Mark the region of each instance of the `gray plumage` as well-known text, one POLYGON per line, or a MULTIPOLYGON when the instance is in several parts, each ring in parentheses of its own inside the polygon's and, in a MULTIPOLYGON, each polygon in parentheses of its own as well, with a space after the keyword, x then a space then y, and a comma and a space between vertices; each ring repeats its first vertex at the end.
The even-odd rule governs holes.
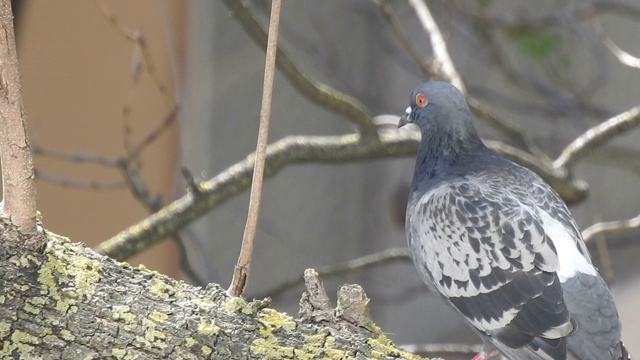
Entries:
POLYGON ((420 127, 422 133, 407 211, 406 228, 409 248, 418 271, 429 287, 439 292, 484 340, 485 352, 474 359, 481 359, 496 348, 508 359, 541 359, 614 360, 629 359, 620 339, 621 327, 615 305, 606 285, 592 264, 579 230, 566 206, 555 192, 536 174, 501 157, 485 147, 473 126, 471 114, 462 94, 448 83, 429 82, 418 87, 411 95, 411 104, 398 124, 414 123, 420 127))

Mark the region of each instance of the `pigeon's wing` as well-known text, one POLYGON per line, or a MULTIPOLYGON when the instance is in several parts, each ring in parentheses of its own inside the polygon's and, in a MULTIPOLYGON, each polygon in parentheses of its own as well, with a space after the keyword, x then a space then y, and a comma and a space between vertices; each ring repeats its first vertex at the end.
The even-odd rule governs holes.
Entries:
MULTIPOLYGON (((517 348, 532 344, 534 338, 549 339, 548 344, 558 347, 558 353, 564 352, 564 340, 557 340, 571 333, 575 328, 563 299, 563 290, 558 276, 559 262, 555 247, 545 230, 543 221, 535 210, 523 203, 505 188, 486 185, 463 176, 458 181, 445 183, 422 194, 414 192, 408 206, 407 225, 409 246, 415 263, 420 273, 433 282, 433 286, 478 330, 512 348, 517 348)), ((560 359, 565 355, 549 358, 560 359)))
MULTIPOLYGON (((578 324, 578 329, 576 333, 567 339, 567 346, 570 354, 574 354, 579 359, 583 360, 592 359, 596 360, 607 359, 628 359, 628 354, 620 341, 621 333, 621 325, 614 301, 605 282, 597 273, 589 272, 574 272, 561 269, 562 276, 561 281, 566 305, 572 317, 578 324)), ((586 260, 590 262, 589 256, 577 226, 566 206, 555 192, 550 189, 540 178, 528 181, 532 184, 529 198, 534 202, 540 213, 545 213, 556 222, 555 226, 563 228, 576 243, 577 249, 586 260)))

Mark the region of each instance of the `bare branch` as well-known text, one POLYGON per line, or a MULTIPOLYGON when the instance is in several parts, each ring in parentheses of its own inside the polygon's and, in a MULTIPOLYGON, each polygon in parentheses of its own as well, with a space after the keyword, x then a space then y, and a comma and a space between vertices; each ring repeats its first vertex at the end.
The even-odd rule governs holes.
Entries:
MULTIPOLYGON (((250 185, 254 156, 250 155, 247 159, 232 166, 212 179, 200 184, 200 192, 187 194, 156 213, 120 233, 96 247, 96 251, 119 260, 123 260, 167 236, 181 229, 194 220, 233 196, 245 190, 250 185)), ((388 131, 379 131, 379 141, 366 141, 356 134, 337 136, 290 136, 269 145, 266 152, 265 177, 271 177, 288 164, 303 163, 337 163, 413 155, 417 150, 421 135, 414 131, 393 129, 388 131)), ((486 141, 488 146, 524 166, 530 167, 551 184, 562 197, 569 203, 579 202, 586 197, 586 186, 581 181, 570 178, 567 172, 552 168, 537 158, 521 150, 493 141, 486 141)))
POLYGON ((548 160, 548 156, 536 146, 532 139, 527 135, 526 131, 517 124, 509 120, 499 117, 492 111, 490 107, 481 102, 471 95, 467 95, 467 101, 471 109, 482 119, 524 146, 529 152, 541 158, 545 161, 548 160))
POLYGON ((632 231, 640 230, 640 215, 633 218, 625 220, 621 220, 606 222, 600 222, 592 225, 582 231, 583 238, 585 242, 589 242, 601 236, 604 236, 617 234, 621 234, 632 231))
POLYGON ((429 77, 438 77, 440 74, 433 68, 432 64, 419 54, 409 39, 402 30, 401 22, 400 22, 392 8, 386 1, 382 0, 371 0, 378 8, 386 19, 404 51, 408 54, 419 67, 424 76, 429 77))
POLYGON ((413 7, 425 31, 430 38, 430 40, 435 57, 439 62, 441 67, 440 71, 447 81, 451 83, 460 90, 463 94, 467 93, 466 88, 459 73, 456 70, 453 62, 448 52, 443 36, 430 11, 424 0, 409 0, 410 5, 413 7))
POLYGON ((618 60, 622 64, 630 67, 639 68, 640 70, 640 58, 634 56, 626 52, 620 48, 609 38, 605 37, 603 40, 605 45, 618 60))
MULTIPOLYGON (((96 251, 114 258, 123 260, 178 230, 216 206, 246 189, 251 181, 254 157, 252 154, 246 159, 229 168, 212 179, 199 185, 200 193, 190 193, 168 205, 157 213, 99 245, 96 251)), ((340 136, 291 136, 271 144, 267 149, 265 168, 265 177, 272 176, 287 164, 303 162, 343 162, 392 156, 408 155, 416 152, 420 134, 407 131, 403 132, 396 132, 380 135, 380 142, 364 141, 356 134, 340 136)))
POLYGON ((27 124, 22 95, 22 90, 16 50, 11 1, 3 0, 0 3, 0 24, 3 36, 0 36, 0 147, 2 167, 2 178, 3 198, 0 208, 1 216, 9 218, 23 233, 34 233, 36 229, 36 191, 34 183, 34 167, 26 128, 27 124))
POLYGON ((585 181, 573 177, 572 173, 565 168, 558 168, 552 167, 551 162, 547 160, 524 151, 493 140, 483 140, 488 147, 510 160, 530 169, 535 172, 552 187, 562 198, 569 205, 578 203, 586 198, 588 191, 588 185, 585 181))
POLYGON ((621 64, 627 66, 635 68, 640 68, 640 58, 634 56, 623 50, 614 43, 605 33, 601 23, 597 16, 593 16, 591 22, 595 32, 608 50, 612 53, 621 64))
POLYGON ((66 187, 95 190, 117 190, 127 188, 127 183, 121 180, 109 182, 107 181, 100 181, 88 180, 74 179, 60 176, 36 169, 35 174, 36 179, 44 181, 66 187))
MULTIPOLYGON (((157 126, 148 133, 138 142, 130 147, 128 154, 124 157, 112 158, 91 153, 73 152, 69 152, 42 148, 36 145, 34 148, 34 153, 42 156, 78 163, 90 163, 104 166, 110 168, 116 168, 122 171, 126 180, 128 176, 127 172, 131 165, 140 155, 143 150, 152 143, 170 126, 175 122, 178 108, 174 108, 157 126)), ((41 171, 37 171, 37 174, 41 179, 64 186, 97 189, 111 189, 120 188, 120 184, 126 184, 123 182, 115 182, 111 183, 105 182, 76 180, 58 176, 41 171)), ((136 192, 135 186, 132 191, 136 197, 140 198, 136 192)))
POLYGON ((91 153, 73 152, 69 152, 43 148, 36 145, 34 149, 35 154, 47 157, 79 163, 91 163, 112 168, 118 168, 122 166, 123 160, 119 158, 115 159, 91 153))
MULTIPOLYGON (((394 261, 404 261, 409 260, 409 252, 407 248, 392 248, 383 251, 353 259, 342 263, 326 265, 316 269, 318 275, 326 278, 332 276, 341 275, 345 273, 364 269, 394 261)), ((282 283, 269 290, 266 294, 257 296, 255 298, 268 297, 274 297, 287 291, 303 283, 305 279, 299 276, 282 283)))
POLYGON ((132 158, 139 157, 140 153, 148 146, 151 144, 173 124, 177 120, 178 107, 176 106, 171 110, 159 124, 142 138, 142 139, 132 146, 130 152, 127 157, 132 158))
MULTIPOLYGON (((312 79, 304 73, 298 67, 282 49, 278 48, 276 59, 277 68, 298 91, 308 99, 324 107, 344 116, 355 124, 364 137, 376 137, 376 129, 372 122, 372 116, 369 110, 357 100, 326 85, 312 79)), ((241 0, 223 0, 234 17, 252 39, 257 43, 260 48, 265 49, 267 42, 267 35, 265 31, 241 0)))
MULTIPOLYGON (((418 58, 417 62, 421 67, 424 73, 436 77, 442 77, 455 86, 464 94, 471 109, 484 120, 498 129, 506 133, 524 145, 526 149, 535 155, 542 157, 546 159, 546 155, 537 147, 523 129, 514 123, 505 119, 499 117, 487 106, 475 98, 469 95, 463 81, 461 76, 457 71, 447 49, 443 36, 429 9, 424 0, 409 0, 410 4, 413 6, 424 29, 429 36, 435 56, 442 69, 435 69, 430 65, 418 58)), ((391 9, 380 6, 385 16, 391 23, 395 33, 402 44, 406 43, 405 48, 409 47, 409 54, 415 53, 412 49, 408 41, 399 28, 398 24, 393 23, 394 17, 391 9)))
MULTIPOLYGON (((133 43, 141 54, 145 67, 146 71, 160 93, 168 108, 175 108, 175 102, 166 85, 158 73, 155 64, 147 46, 145 37, 140 32, 129 29, 122 24, 117 17, 114 12, 109 9, 101 0, 94 0, 94 3, 109 24, 121 35, 127 40, 133 43)), ((138 70, 134 69, 133 73, 135 74, 138 70)))
POLYGON ((581 135, 565 148, 557 159, 553 163, 553 167, 557 169, 566 168, 572 168, 576 163, 590 152, 618 135, 623 134, 640 124, 640 105, 639 105, 608 120, 596 126, 591 128, 581 135))
POLYGON ((589 19, 595 12, 606 12, 615 13, 622 16, 640 18, 640 8, 636 6, 617 1, 603 0, 595 0, 593 1, 578 3, 568 3, 567 7, 550 13, 533 17, 527 16, 497 16, 475 11, 467 4, 461 4, 454 2, 457 11, 472 17, 476 20, 493 27, 504 28, 521 27, 538 28, 545 29, 551 26, 556 26, 566 24, 568 20, 575 19, 589 19))
POLYGON ((234 272, 228 293, 233 296, 242 296, 246 288, 246 281, 249 274, 260 207, 263 182, 266 151, 268 143, 268 134, 271 110, 277 48, 281 6, 281 0, 273 0, 270 17, 268 39, 266 51, 265 70, 263 85, 263 94, 261 107, 259 129, 250 196, 248 215, 244 231, 240 254, 234 272))
POLYGON ((444 343, 444 344, 405 345, 399 345, 399 347, 410 353, 425 355, 429 357, 436 355, 443 355, 447 354, 452 355, 456 354, 461 355, 474 355, 482 351, 482 345, 453 344, 449 344, 444 343))

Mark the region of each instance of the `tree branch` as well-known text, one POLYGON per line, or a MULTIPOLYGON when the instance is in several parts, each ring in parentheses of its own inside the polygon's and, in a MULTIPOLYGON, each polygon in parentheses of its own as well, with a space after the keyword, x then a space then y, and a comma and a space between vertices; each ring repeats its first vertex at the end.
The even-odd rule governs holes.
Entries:
MULTIPOLYGON (((254 155, 250 155, 247 159, 232 166, 212 179, 199 185, 201 191, 188 194, 168 205, 161 210, 97 246, 95 251, 119 260, 123 260, 157 242, 166 236, 178 231, 197 218, 247 188, 250 183, 253 167, 254 155)), ((337 136, 290 136, 269 145, 266 152, 265 177, 271 177, 288 164, 303 163, 332 163, 349 162, 412 155, 416 153, 420 138, 420 133, 411 131, 394 129, 380 132, 378 142, 366 141, 356 134, 337 136)), ((579 202, 586 197, 587 189, 583 182, 570 178, 568 173, 558 169, 554 169, 539 159, 521 150, 493 141, 487 141, 487 145, 498 152, 535 171, 553 186, 560 195, 569 203, 579 202)))
MULTIPOLYGON (((369 110, 357 100, 326 85, 313 80, 300 69, 281 48, 278 48, 276 59, 277 68, 298 91, 311 101, 346 117, 358 127, 360 133, 367 138, 376 136, 376 129, 372 122, 372 116, 369 110)), ((259 47, 265 50, 267 42, 267 33, 253 16, 242 0, 224 0, 224 2, 231 11, 234 17, 259 47)))
POLYGON ((76 179, 60 176, 36 169, 35 174, 36 179, 59 185, 59 186, 83 189, 98 190, 119 190, 127 187, 127 183, 121 180, 117 181, 100 181, 76 179))
POLYGON ((446 80, 459 89, 463 94, 467 94, 467 90, 461 77, 455 68, 454 64, 449 54, 443 37, 429 9, 424 0, 409 0, 410 5, 413 7, 425 31, 429 37, 435 57, 438 60, 441 67, 440 71, 446 80))
MULTIPOLYGON (((435 57, 442 68, 434 70, 433 65, 424 68, 427 64, 423 61, 418 61, 418 65, 422 67, 424 73, 437 77, 442 77, 455 86, 464 94, 471 109, 482 119, 517 140, 528 150, 533 154, 546 159, 546 155, 538 148, 522 128, 514 123, 505 119, 499 117, 487 106, 468 93, 461 76, 456 69, 452 59, 449 53, 443 36, 429 9, 424 0, 409 0, 410 4, 414 7, 416 13, 425 31, 429 37, 435 57)), ((396 25, 392 22, 394 18, 392 14, 384 16, 390 21, 399 40, 403 43, 409 44, 396 25)), ((385 13, 392 11, 388 8, 382 8, 385 13)))
POLYGON ((455 2, 453 3, 457 11, 469 16, 476 20, 493 27, 502 28, 525 27, 542 29, 546 29, 552 26, 565 25, 569 19, 587 19, 594 15, 596 11, 615 13, 622 16, 626 16, 636 18, 640 18, 640 8, 623 2, 604 0, 596 0, 582 3, 570 3, 563 9, 534 17, 526 16, 497 16, 471 10, 471 7, 466 4, 462 5, 455 2))
POLYGON ((589 242, 601 236, 620 234, 636 230, 640 230, 640 215, 636 216, 636 217, 625 220, 621 220, 606 222, 600 222, 592 225, 582 231, 583 238, 585 242, 589 242))
POLYGON ((11 1, 7 0, 0 0, 0 25, 3 34, 0 38, 0 147, 2 167, 2 178, 3 198, 0 208, 1 215, 8 218, 25 233, 31 233, 36 231, 36 191, 34 183, 34 170, 27 132, 27 124, 22 95, 22 91, 16 50, 11 1))
POLYGON ((411 353, 423 354, 430 357, 438 355, 443 355, 447 354, 448 356, 457 355, 473 356, 481 351, 483 346, 481 345, 453 344, 447 344, 442 344, 409 345, 402 345, 398 346, 411 353))
POLYGON ((194 287, 140 267, 134 268, 98 255, 78 243, 73 244, 60 236, 47 232, 47 246, 43 253, 17 244, 22 240, 17 230, 0 220, 0 297, 2 304, 0 315, 0 335, 5 340, 0 353, 4 358, 37 359, 133 358, 144 359, 299 359, 338 358, 397 360, 417 360, 421 359, 396 347, 368 317, 367 297, 360 286, 344 285, 338 292, 339 304, 334 308, 325 302, 326 309, 316 307, 324 291, 318 278, 309 277, 308 293, 303 294, 299 316, 295 318, 270 308, 268 300, 246 301, 228 296, 220 286, 212 283, 205 288, 194 287))
MULTIPOLYGON (((168 108, 176 108, 174 97, 169 92, 168 88, 158 73, 152 56, 148 49, 146 39, 140 32, 128 29, 122 24, 114 12, 109 9, 102 0, 94 0, 94 3, 107 22, 124 38, 134 44, 142 57, 143 63, 147 73, 163 98, 168 108)), ((138 71, 134 69, 134 74, 138 71)), ((138 77, 134 75, 134 80, 138 77)))
POLYGON ((634 56, 627 52, 623 50, 606 35, 603 28, 602 24, 597 16, 593 15, 591 23, 598 37, 613 56, 623 65, 634 68, 640 68, 640 58, 634 56))
MULTIPOLYGON (((349 272, 360 270, 394 261, 405 261, 409 259, 409 250, 406 248, 392 248, 350 260, 341 263, 322 266, 316 270, 318 275, 324 278, 343 274, 349 272)), ((264 296, 272 298, 293 288, 303 283, 304 279, 300 277, 281 283, 269 290, 264 296)))
POLYGON ((624 133, 640 124, 640 105, 639 105, 608 120, 588 130, 567 146, 553 163, 553 167, 557 169, 566 168, 571 168, 581 159, 594 149, 602 145, 616 136, 624 133))

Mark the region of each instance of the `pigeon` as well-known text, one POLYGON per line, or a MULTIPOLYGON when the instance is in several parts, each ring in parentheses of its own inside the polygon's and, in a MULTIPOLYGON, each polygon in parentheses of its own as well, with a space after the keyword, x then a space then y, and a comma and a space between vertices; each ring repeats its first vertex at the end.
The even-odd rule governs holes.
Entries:
POLYGON ((406 214, 406 231, 409 249, 416 269, 429 288, 440 294, 483 340, 483 349, 473 360, 486 360, 501 355, 510 360, 622 360, 631 359, 621 340, 621 326, 615 304, 606 284, 594 266, 580 232, 566 205, 555 191, 535 173, 500 156, 485 146, 472 123, 472 115, 462 93, 451 84, 433 81, 419 86, 411 94, 410 105, 398 123, 399 128, 411 122, 420 128, 422 139, 419 147, 406 214))

